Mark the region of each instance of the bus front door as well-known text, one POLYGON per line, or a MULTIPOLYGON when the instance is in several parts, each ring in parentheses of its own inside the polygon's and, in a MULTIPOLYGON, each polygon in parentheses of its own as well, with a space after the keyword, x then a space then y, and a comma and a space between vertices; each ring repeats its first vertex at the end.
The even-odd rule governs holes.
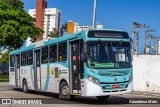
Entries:
POLYGON ((14 57, 16 57, 15 60, 16 58, 15 63, 15 85, 16 87, 20 87, 20 54, 19 54, 14 57))
POLYGON ((34 56, 35 54, 35 61, 34 59, 35 63, 34 61, 35 66, 34 79, 34 89, 36 90, 40 90, 41 88, 41 75, 40 62, 40 50, 35 50, 34 54, 35 52, 34 56))
POLYGON ((70 62, 71 60, 70 65, 71 63, 70 69, 71 73, 70 71, 70 76, 71 80, 70 78, 71 90, 69 90, 73 93, 80 94, 81 92, 81 86, 80 81, 83 77, 83 63, 81 59, 82 45, 83 47, 82 40, 76 40, 78 41, 71 42, 70 49, 71 47, 70 53, 71 51, 70 58, 70 62))

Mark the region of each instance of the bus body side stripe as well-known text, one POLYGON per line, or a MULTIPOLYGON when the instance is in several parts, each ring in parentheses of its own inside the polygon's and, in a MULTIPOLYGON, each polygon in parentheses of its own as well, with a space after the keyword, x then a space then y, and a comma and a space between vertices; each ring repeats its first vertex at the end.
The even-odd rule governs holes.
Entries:
POLYGON ((48 62, 47 67, 47 73, 46 71, 47 75, 45 85, 43 89, 45 91, 49 90, 48 89, 49 82, 50 78, 50 64, 48 62))

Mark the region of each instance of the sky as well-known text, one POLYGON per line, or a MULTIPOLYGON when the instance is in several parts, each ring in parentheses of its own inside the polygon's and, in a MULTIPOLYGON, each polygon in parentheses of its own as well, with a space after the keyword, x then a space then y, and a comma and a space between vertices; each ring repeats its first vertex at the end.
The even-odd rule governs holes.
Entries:
MULTIPOLYGON (((136 22, 141 24, 145 24, 150 26, 150 29, 156 29, 156 32, 150 34, 152 34, 158 36, 160 36, 160 0, 97 0, 97 9, 96 22, 104 25, 104 28, 114 29, 118 29, 127 31, 129 34, 131 38, 132 36, 132 22, 136 22)), ((67 21, 71 20, 76 22, 80 25, 87 25, 91 26, 92 25, 93 7, 94 0, 46 0, 48 3, 48 7, 51 8, 57 8, 61 10, 61 24, 65 23, 67 21)), ((24 1, 24 8, 27 13, 29 8, 30 9, 36 8, 36 0, 22 0, 23 3, 24 1)), ((147 29, 141 29, 140 32, 140 43, 139 50, 143 50, 144 32, 147 29)), ((156 41, 152 41, 153 44, 156 41)))

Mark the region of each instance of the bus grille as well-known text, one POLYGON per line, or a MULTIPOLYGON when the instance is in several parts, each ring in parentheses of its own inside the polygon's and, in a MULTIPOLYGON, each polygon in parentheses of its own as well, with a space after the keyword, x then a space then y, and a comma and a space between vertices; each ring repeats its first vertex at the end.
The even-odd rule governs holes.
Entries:
POLYGON ((106 93, 115 92, 122 92, 128 90, 126 89, 124 90, 119 90, 107 91, 102 91, 106 93))

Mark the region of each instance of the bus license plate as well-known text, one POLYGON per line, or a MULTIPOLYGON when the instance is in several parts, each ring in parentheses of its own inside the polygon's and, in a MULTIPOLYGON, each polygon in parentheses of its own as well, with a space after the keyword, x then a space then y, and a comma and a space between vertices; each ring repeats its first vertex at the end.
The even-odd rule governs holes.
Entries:
POLYGON ((114 85, 112 85, 112 88, 120 88, 120 85, 118 84, 114 85))

